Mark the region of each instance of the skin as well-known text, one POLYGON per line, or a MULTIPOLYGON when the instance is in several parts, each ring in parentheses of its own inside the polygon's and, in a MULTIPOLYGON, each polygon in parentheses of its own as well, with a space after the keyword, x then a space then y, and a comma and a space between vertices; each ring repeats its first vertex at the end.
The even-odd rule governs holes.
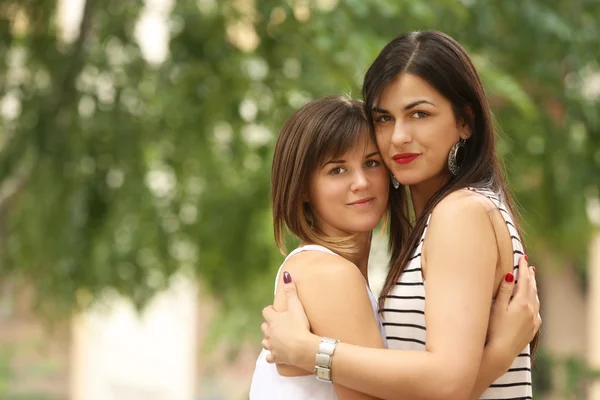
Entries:
MULTIPOLYGON (((424 80, 411 74, 403 74, 383 91, 379 104, 375 119, 377 143, 391 171, 402 184, 409 186, 415 213, 419 217, 428 200, 450 179, 451 175, 447 167, 447 156, 452 146, 460 139, 469 140, 471 133, 466 124, 455 119, 451 103, 424 80), (412 162, 404 165, 393 162, 392 156, 403 153, 415 153, 420 155, 412 162)), ((512 244, 502 215, 490 201, 479 195, 464 190, 452 194, 442 201, 433 214, 430 228, 425 242, 422 260, 423 275, 430 286, 428 271, 432 256, 443 267, 444 271, 460 272, 445 265, 444 260, 447 254, 458 251, 454 243, 443 246, 449 237, 458 237, 453 234, 445 236, 452 227, 469 222, 475 223, 473 240, 481 246, 477 248, 495 268, 487 270, 488 275, 493 271, 493 289, 478 285, 486 293, 496 292, 505 274, 513 271, 512 244), (457 221, 449 215, 465 207, 464 215, 457 221), (469 212, 474 212, 473 217, 479 217, 476 222, 469 212), (483 234, 478 242, 478 233, 483 234)), ((431 294, 435 296, 445 294, 431 289, 431 294)), ((489 276, 485 275, 482 282, 490 282, 489 276)), ((442 276, 436 273, 432 277, 442 276)), ((465 237, 461 240, 470 240, 465 237)))
MULTIPOLYGON (((495 341, 490 336, 485 347, 490 313, 495 316, 502 313, 489 305, 504 278, 513 268, 512 248, 505 223, 497 208, 487 199, 480 195, 462 190, 445 197, 434 210, 423 250, 423 275, 426 280, 426 312, 427 340, 426 351, 412 351, 375 349, 343 341, 337 346, 332 368, 334 382, 378 398, 395 399, 458 399, 475 398, 508 368, 506 361, 498 362, 505 368, 493 378, 487 364, 503 358, 495 341)), ((466 124, 455 119, 450 102, 425 81, 415 75, 405 74, 400 76, 385 89, 377 105, 375 121, 377 144, 385 163, 398 180, 409 187, 416 216, 420 215, 427 201, 450 177, 446 162, 449 149, 460 139, 469 139, 470 132, 466 124), (400 153, 415 153, 419 156, 409 164, 398 165, 391 157, 400 153)), ((262 346, 272 351, 271 361, 293 364, 308 371, 314 369, 314 356, 321 336, 342 337, 316 332, 309 334, 302 319, 302 305, 290 305, 290 313, 278 313, 270 307, 262 311, 267 323, 262 325, 266 338, 262 346)), ((518 297, 512 310, 506 307, 507 313, 522 312, 523 320, 529 322, 529 327, 519 331, 527 341, 515 341, 523 349, 541 323, 533 274, 524 262, 520 269, 518 297)), ((295 281, 302 302, 302 282, 295 281)), ((329 291, 329 285, 322 289, 329 291)))
MULTIPOLYGON (((476 383, 468 399, 478 399, 488 386, 507 370, 514 358, 531 340, 541 325, 539 314, 539 301, 532 267, 528 267, 525 257, 521 257, 519 266, 521 271, 527 271, 527 275, 523 274, 516 285, 512 282, 503 281, 491 311, 488 338, 476 383)), ((314 356, 320 340, 320 335, 307 334, 310 324, 298 294, 295 279, 291 282, 283 285, 284 303, 275 305, 278 312, 271 306, 264 309, 263 314, 267 321, 261 327, 265 338, 262 343, 263 348, 271 351, 266 360, 272 363, 278 362, 298 366, 309 375, 314 367, 314 356)), ((376 380, 379 384, 391 384, 388 382, 379 380, 379 372, 386 366, 378 363, 374 370, 363 369, 369 374, 364 378, 368 381, 376 380)), ((334 370, 333 377, 334 383, 338 381, 339 352, 336 348, 333 365, 334 370)), ((389 397, 381 396, 381 398, 397 399, 400 394, 392 392, 389 397)), ((337 346, 350 346, 359 352, 362 348, 349 345, 344 342, 337 346)), ((424 385, 431 384, 431 381, 424 381, 424 385)), ((332 279, 329 283, 334 285, 336 281, 332 279)), ((278 364, 278 368, 288 365, 278 364)), ((361 353, 356 354, 360 359, 361 353)), ((389 353, 390 349, 383 352, 389 353)), ((372 366, 365 363, 366 367, 372 366)))
POLYGON ((329 237, 342 237, 355 234, 359 252, 350 259, 359 269, 367 280, 367 265, 370 242, 371 232, 378 224, 387 208, 389 184, 389 173, 384 164, 376 143, 370 139, 368 134, 364 132, 365 139, 360 141, 355 148, 340 157, 328 160, 319 170, 314 172, 310 178, 308 200, 315 215, 315 227, 329 237), (365 204, 352 204, 364 199, 371 199, 365 204))
MULTIPOLYGON (((389 180, 389 173, 385 167, 375 142, 369 138, 358 143, 356 147, 342 156, 327 160, 321 168, 311 174, 307 198, 314 216, 315 227, 330 237, 356 236, 357 252, 347 258, 316 251, 301 252, 286 261, 286 270, 294 275, 299 287, 298 293, 304 304, 307 317, 315 334, 340 336, 345 342, 376 348, 385 348, 367 293, 368 277, 367 270, 371 231, 376 227, 387 208, 389 180), (352 204, 365 199, 370 199, 366 204, 352 204)), ((334 388, 339 398, 343 400, 373 399, 373 397, 335 383, 334 388)), ((307 371, 291 366, 280 365, 278 368, 280 375, 288 377, 307 375, 307 371)), ((282 289, 284 285, 281 276, 274 302, 277 307, 285 307, 286 301, 282 289)), ((365 133, 364 138, 370 137, 365 133)))
POLYGON ((447 167, 447 160, 451 147, 460 139, 469 139, 471 135, 467 125, 455 119, 451 103, 425 81, 415 75, 403 74, 384 89, 374 116, 377 144, 389 169, 402 184, 409 186, 415 210, 419 216, 428 199, 449 180, 451 175, 447 167), (413 162, 403 165, 395 163, 391 158, 398 153, 415 153, 420 155, 413 162))

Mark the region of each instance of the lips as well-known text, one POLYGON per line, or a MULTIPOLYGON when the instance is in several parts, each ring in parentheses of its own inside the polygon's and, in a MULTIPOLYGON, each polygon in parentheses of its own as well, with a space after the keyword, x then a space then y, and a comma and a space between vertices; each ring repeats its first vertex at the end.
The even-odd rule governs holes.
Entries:
POLYGON ((355 205, 364 205, 369 204, 373 199, 374 201, 374 197, 367 197, 347 204, 352 206, 355 205))
POLYGON ((398 164, 407 164, 413 161, 421 155, 417 153, 403 153, 401 154, 397 154, 392 157, 393 160, 398 164))

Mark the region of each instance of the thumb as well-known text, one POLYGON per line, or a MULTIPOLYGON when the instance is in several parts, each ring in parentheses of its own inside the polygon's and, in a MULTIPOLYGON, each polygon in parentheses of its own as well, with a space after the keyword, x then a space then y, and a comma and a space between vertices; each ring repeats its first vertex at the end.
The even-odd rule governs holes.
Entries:
POLYGON ((494 304, 504 308, 508 307, 508 305, 512 296, 515 284, 514 283, 514 275, 511 273, 507 273, 502 281, 495 300, 494 304))
POLYGON ((295 283, 293 282, 290 274, 286 270, 283 273, 284 286, 283 290, 286 297, 288 306, 288 310, 294 309, 295 310, 300 309, 304 312, 302 304, 299 299, 298 296, 295 283))

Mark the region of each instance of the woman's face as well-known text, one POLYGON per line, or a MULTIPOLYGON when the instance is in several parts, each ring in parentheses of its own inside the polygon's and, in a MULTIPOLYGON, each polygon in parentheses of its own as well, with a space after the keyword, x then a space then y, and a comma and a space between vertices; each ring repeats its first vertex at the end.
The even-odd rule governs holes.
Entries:
POLYGON ((447 166, 448 155, 453 144, 461 139, 467 139, 471 132, 465 124, 457 122, 452 108, 452 104, 426 81, 416 75, 408 74, 401 74, 383 90, 379 103, 373 108, 373 114, 377 143, 385 163, 401 184, 408 185, 434 184, 437 191, 451 176, 447 166))
POLYGON ((390 177, 374 140, 365 132, 356 147, 344 154, 334 159, 327 159, 323 165, 318 166, 316 171, 312 174, 309 186, 308 200, 315 219, 314 225, 327 235, 334 237, 346 236, 350 234, 369 232, 377 226, 387 209, 390 177))

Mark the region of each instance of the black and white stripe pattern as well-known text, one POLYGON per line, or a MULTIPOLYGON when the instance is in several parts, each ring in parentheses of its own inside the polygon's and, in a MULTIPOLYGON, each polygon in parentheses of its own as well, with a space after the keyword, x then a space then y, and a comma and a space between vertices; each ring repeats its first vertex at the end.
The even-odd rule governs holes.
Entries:
POLYGON ((429 223, 428 219, 423 235, 410 260, 405 270, 392 290, 385 300, 385 307, 382 311, 383 321, 389 348, 394 348, 410 350, 424 350, 426 341, 425 312, 425 289, 421 267, 421 253, 429 223))
MULTIPOLYGON (((426 339, 425 308, 425 283, 423 279, 421 267, 421 253, 431 216, 430 214, 422 236, 405 270, 394 287, 385 300, 385 305, 382 310, 383 323, 389 348, 408 350, 425 350, 426 339)), ((481 399, 508 400, 513 399, 532 399, 531 361, 529 345, 513 362, 508 372, 495 381, 482 395, 481 399)), ((469 189, 488 197, 500 210, 512 239, 514 262, 514 273, 517 278, 519 258, 524 254, 522 243, 511 216, 506 207, 496 194, 488 190, 476 189, 469 189)))

